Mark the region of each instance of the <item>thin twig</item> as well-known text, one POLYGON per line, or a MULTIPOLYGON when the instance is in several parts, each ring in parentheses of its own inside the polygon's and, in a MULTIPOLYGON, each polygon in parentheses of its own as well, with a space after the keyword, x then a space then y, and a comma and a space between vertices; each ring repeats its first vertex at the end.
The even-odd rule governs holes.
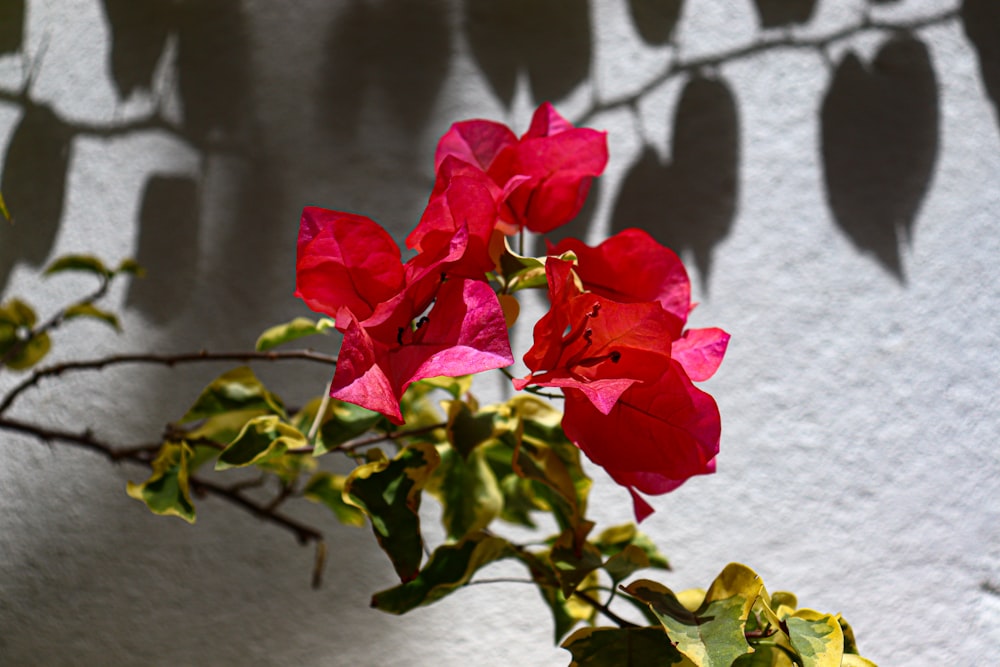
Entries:
MULTIPOLYGON (((143 453, 148 451, 146 446, 121 448, 115 448, 95 438, 90 431, 74 432, 51 429, 20 420, 0 417, 0 430, 6 430, 23 434, 45 443, 60 441, 103 455, 112 462, 126 461, 149 467, 153 460, 143 453)), ((192 491, 198 494, 210 494, 230 502, 259 518, 279 526, 293 533, 299 543, 304 545, 313 542, 323 542, 323 535, 319 531, 296 520, 270 510, 268 506, 257 503, 242 493, 243 485, 224 486, 193 476, 188 479, 192 491)))
POLYGON ((306 360, 332 365, 336 365, 336 357, 308 350, 275 351, 261 352, 210 352, 203 350, 195 353, 169 354, 137 353, 113 355, 96 359, 67 362, 36 369, 24 380, 10 391, 0 403, 0 415, 9 409, 19 395, 45 378, 71 372, 98 370, 111 366, 126 364, 149 364, 171 366, 189 363, 227 361, 267 361, 306 360))
POLYGON ((573 595, 595 609, 617 625, 622 628, 635 628, 640 626, 622 618, 610 610, 606 604, 603 604, 588 594, 580 590, 575 590, 573 595))

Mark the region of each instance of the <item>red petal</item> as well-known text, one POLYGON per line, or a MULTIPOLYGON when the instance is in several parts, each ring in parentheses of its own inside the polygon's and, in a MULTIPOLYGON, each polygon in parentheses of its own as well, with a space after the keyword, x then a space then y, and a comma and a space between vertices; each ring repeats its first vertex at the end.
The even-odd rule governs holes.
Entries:
POLYGON ((568 238, 549 248, 548 253, 557 255, 571 250, 579 258, 577 271, 586 289, 621 302, 635 302, 658 301, 664 309, 678 318, 678 325, 672 337, 677 339, 691 309, 691 294, 689 277, 681 261, 673 251, 660 244, 643 230, 632 228, 621 231, 595 247, 588 246, 578 239, 568 238))
POLYGON ((601 414, 586 397, 576 390, 567 389, 563 425, 566 435, 582 449, 593 462, 605 468, 611 477, 631 490, 651 494, 661 494, 675 489, 691 476, 714 472, 721 431, 718 409, 712 397, 693 386, 679 365, 675 363, 657 383, 636 384, 624 393, 616 406, 606 415, 601 414))
POLYGON ((672 355, 681 365, 690 379, 694 381, 703 381, 712 377, 721 363, 731 336, 719 328, 704 328, 702 329, 690 329, 684 332, 682 337, 674 341, 672 355))
POLYGON ((448 156, 453 156, 463 161, 476 166, 485 171, 488 170, 495 157, 506 146, 515 144, 517 140, 516 135, 506 126, 492 121, 480 120, 471 120, 453 124, 438 143, 435 156, 435 171, 437 171, 448 156))
POLYGON ((313 310, 333 316, 344 306, 362 320, 369 316, 380 302, 389 299, 399 292, 403 284, 403 268, 398 247, 388 232, 367 217, 308 206, 303 211, 298 245, 296 293, 313 310))

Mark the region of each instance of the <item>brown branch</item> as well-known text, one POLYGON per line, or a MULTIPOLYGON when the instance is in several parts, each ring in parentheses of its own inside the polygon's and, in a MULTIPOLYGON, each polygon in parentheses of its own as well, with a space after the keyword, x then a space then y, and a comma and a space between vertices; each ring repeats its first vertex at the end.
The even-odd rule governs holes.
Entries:
POLYGON ((306 360, 332 365, 336 365, 336 357, 308 350, 275 351, 263 352, 232 352, 214 353, 203 350, 195 353, 169 354, 138 353, 113 355, 97 359, 66 362, 37 369, 8 393, 0 404, 0 416, 9 409, 18 396, 45 378, 71 372, 98 370, 111 366, 126 364, 145 364, 164 365, 170 367, 181 364, 202 362, 235 361, 249 362, 254 361, 267 361, 306 360))
MULTIPOLYGON (((47 444, 58 440, 102 455, 113 462, 126 461, 149 467, 153 464, 149 446, 115 448, 95 438, 90 431, 74 432, 51 429, 20 420, 0 417, 0 429, 20 433, 47 444)), ((305 545, 312 542, 318 545, 324 543, 324 537, 319 531, 296 520, 271 510, 268 506, 257 503, 242 493, 243 483, 227 487, 192 476, 188 479, 191 490, 198 494, 209 494, 227 501, 245 510, 260 519, 274 524, 292 533, 300 544, 305 545)), ((314 582, 318 576, 314 571, 314 582)))

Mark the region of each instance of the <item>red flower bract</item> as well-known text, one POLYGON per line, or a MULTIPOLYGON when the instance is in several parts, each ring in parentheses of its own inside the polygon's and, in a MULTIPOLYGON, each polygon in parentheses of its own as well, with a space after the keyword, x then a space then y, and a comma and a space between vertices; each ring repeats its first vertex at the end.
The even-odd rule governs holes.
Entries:
POLYGON ((660 494, 674 490, 691 476, 714 472, 721 430, 718 408, 710 395, 693 386, 680 364, 674 362, 656 382, 631 385, 607 415, 603 414, 579 391, 567 388, 563 426, 566 435, 583 450, 592 461, 604 468, 615 481, 627 487, 633 496, 635 515, 640 522, 654 510, 637 493, 660 494))
POLYGON ((602 173, 607 161, 606 133, 586 128, 575 128, 554 110, 551 104, 545 102, 535 111, 530 129, 519 139, 505 126, 491 121, 473 120, 454 124, 439 142, 435 157, 435 166, 439 176, 432 198, 443 190, 442 167, 450 157, 458 159, 485 172, 503 193, 498 202, 506 205, 497 222, 510 234, 524 227, 535 232, 546 233, 567 222, 577 215, 588 193, 592 179, 602 173))
POLYGON ((331 396, 382 413, 395 423, 403 423, 398 400, 410 384, 421 379, 440 376, 452 377, 505 367, 513 362, 503 315, 495 293, 485 282, 465 279, 446 281, 439 290, 434 306, 425 318, 418 320, 411 328, 398 330, 394 340, 376 339, 352 315, 344 333, 344 339, 331 389, 331 396))

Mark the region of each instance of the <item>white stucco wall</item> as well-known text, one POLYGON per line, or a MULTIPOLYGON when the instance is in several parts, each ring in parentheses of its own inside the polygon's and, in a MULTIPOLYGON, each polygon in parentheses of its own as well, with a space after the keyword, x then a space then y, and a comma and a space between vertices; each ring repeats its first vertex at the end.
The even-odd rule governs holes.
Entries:
MULTIPOLYGON (((136 254, 153 272, 147 283, 118 288, 109 301, 125 311, 123 335, 86 323, 58 335, 53 359, 126 351, 248 348, 262 328, 306 311, 292 296, 294 243, 301 206, 311 204, 365 213, 402 235, 427 202, 435 140, 455 120, 477 116, 503 120, 522 132, 535 105, 550 95, 563 114, 609 132, 611 161, 578 228, 593 242, 619 226, 637 225, 678 241, 700 300, 692 325, 724 327, 734 336, 725 363, 708 387, 721 405, 724 432, 718 472, 653 501, 657 513, 643 524, 676 566, 663 582, 675 589, 706 585, 729 560, 754 566, 771 590, 794 590, 804 606, 843 613, 854 626, 863 653, 883 665, 994 665, 1000 660, 1000 428, 997 414, 1000 314, 1000 139, 997 108, 976 51, 951 0, 821 0, 805 25, 762 29, 751 0, 685 0, 672 45, 643 40, 629 11, 641 1, 530 3, 530 21, 474 14, 471 2, 202 0, 176 2, 189 17, 158 31, 118 18, 113 36, 102 0, 28 0, 22 48, 0 57, 0 149, 11 144, 24 115, 34 113, 43 130, 5 171, 36 184, 31 212, 65 194, 61 215, 0 229, 2 298, 25 294, 50 310, 68 296, 69 279, 38 280, 33 266, 64 252, 91 252, 113 260, 136 254), (890 26, 914 26, 909 44, 873 85, 857 70, 831 92, 835 71, 850 50, 869 65, 893 35, 890 26), (664 74, 668 65, 732 54, 702 72, 711 82, 683 106, 687 70, 664 74), (65 187, 48 180, 59 140, 69 148, 65 187), (174 130, 142 126, 156 99, 174 130), (764 40, 797 42, 800 46, 753 47, 764 40)), ((110 465, 93 454, 0 435, 0 665, 370 665, 567 664, 569 654, 551 646, 549 613, 529 586, 477 586, 400 619, 368 609, 369 593, 391 585, 393 573, 368 532, 339 527, 318 508, 300 508, 298 516, 321 524, 332 539, 325 585, 318 593, 308 588, 312 553, 278 530, 214 499, 201 500, 197 525, 153 516, 123 492, 143 471, 110 465)), ((127 444, 153 440, 222 366, 167 371, 129 368, 45 383, 13 412, 127 444)), ((607 526, 631 518, 627 493, 594 469, 593 517, 607 526)), ((294 400, 321 391, 325 376, 305 366, 293 374, 262 366, 259 373, 294 400)), ((968 0, 976 28, 1000 41, 1000 13, 968 0)))

